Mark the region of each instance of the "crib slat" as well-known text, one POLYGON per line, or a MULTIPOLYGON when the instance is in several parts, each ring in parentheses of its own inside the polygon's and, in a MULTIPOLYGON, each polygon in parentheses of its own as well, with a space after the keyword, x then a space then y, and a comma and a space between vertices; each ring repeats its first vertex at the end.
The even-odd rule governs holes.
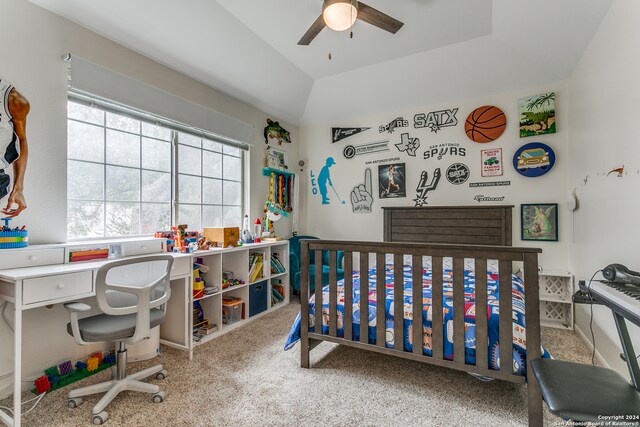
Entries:
POLYGON ((368 344, 368 326, 369 322, 368 317, 368 302, 369 280, 368 275, 369 253, 365 252, 360 252, 360 342, 364 344, 368 344))
POLYGON ((416 354, 423 354, 423 294, 422 290, 423 286, 422 273, 422 256, 412 256, 412 331, 413 353, 416 354))
POLYGON ((345 252, 344 255, 344 318, 344 338, 350 340, 353 338, 353 295, 353 276, 352 272, 353 263, 352 252, 345 252))
POLYGON ((386 309, 386 276, 385 272, 386 262, 386 255, 383 253, 377 253, 376 256, 376 345, 380 347, 385 347, 385 339, 386 321, 385 317, 386 309))
POLYGON ((488 369, 488 331, 487 322, 488 318, 487 297, 487 260, 481 259, 475 259, 475 286, 476 306, 475 310, 476 322, 476 366, 484 369, 488 369))
POLYGON ((404 351, 404 270, 403 255, 399 254, 395 254, 394 257, 394 333, 394 349, 400 351, 404 351))
POLYGON ((454 314, 453 325, 454 361, 461 364, 465 364, 465 322, 464 317, 465 313, 464 294, 464 258, 453 258, 453 308, 454 314))
POLYGON ((513 373, 513 339, 512 306, 512 263, 508 261, 499 260, 499 327, 500 349, 500 371, 509 374, 513 373))
POLYGON ((332 249, 329 253, 329 335, 333 337, 337 336, 337 252, 332 249))
POLYGON ((443 359, 443 348, 444 344, 443 337, 443 261, 442 257, 432 257, 432 343, 433 357, 437 359, 443 359))
POLYGON ((323 333, 322 328, 322 305, 323 301, 322 294, 322 268, 317 268, 321 266, 322 254, 322 250, 316 250, 314 256, 316 268, 315 269, 315 281, 314 285, 315 293, 315 332, 321 334, 323 333))

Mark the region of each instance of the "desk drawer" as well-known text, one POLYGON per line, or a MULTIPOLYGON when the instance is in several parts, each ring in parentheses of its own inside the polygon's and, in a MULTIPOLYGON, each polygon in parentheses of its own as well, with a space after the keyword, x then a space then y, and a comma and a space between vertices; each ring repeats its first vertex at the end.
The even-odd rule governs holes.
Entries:
POLYGON ((46 265, 61 264, 64 262, 64 248, 53 248, 51 249, 25 250, 12 251, 10 250, 2 250, 0 257, 0 269, 9 269, 40 266, 46 265))
POLYGON ((64 298, 72 298, 76 296, 87 294, 93 292, 93 276, 91 271, 86 271, 77 273, 54 275, 29 279, 25 279, 23 283, 23 301, 25 305, 42 302, 57 300, 64 298))
POLYGON ((182 257, 174 259, 170 274, 170 277, 184 276, 189 275, 192 269, 193 262, 191 257, 182 257))
POLYGON ((162 246, 161 248, 162 240, 160 239, 151 239, 147 240, 134 242, 126 242, 122 244, 123 250, 123 255, 126 257, 142 255, 149 254, 158 254, 162 252, 162 246))

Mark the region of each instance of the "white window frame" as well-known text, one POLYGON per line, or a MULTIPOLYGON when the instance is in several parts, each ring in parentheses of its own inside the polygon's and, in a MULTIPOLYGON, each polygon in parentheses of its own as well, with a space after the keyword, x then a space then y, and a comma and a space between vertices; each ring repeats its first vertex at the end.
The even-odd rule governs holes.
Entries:
MULTIPOLYGON (((240 205, 225 205, 223 197, 221 205, 214 205, 203 203, 202 196, 200 203, 183 203, 191 206, 200 205, 201 223, 204 219, 203 212, 205 206, 218 206, 222 208, 222 221, 224 221, 224 206, 240 207, 240 215, 238 219, 238 226, 241 226, 243 216, 247 210, 248 178, 245 165, 249 154, 249 144, 228 138, 200 129, 145 112, 71 88, 69 92, 68 101, 98 108, 102 111, 109 112, 124 116, 153 125, 160 125, 171 130, 171 167, 169 172, 171 176, 171 225, 182 224, 179 214, 180 201, 179 196, 179 160, 178 155, 179 133, 185 133, 202 139, 206 139, 223 145, 221 167, 224 168, 224 158, 230 154, 224 154, 224 146, 232 147, 239 149, 239 157, 241 166, 240 181, 225 179, 223 173, 219 179, 223 189, 225 181, 241 182, 240 205)), ((88 124, 103 128, 105 135, 105 154, 103 162, 73 159, 67 156, 67 161, 90 163, 103 165, 104 182, 103 199, 93 201, 103 203, 104 229, 102 236, 96 236, 76 238, 67 238, 71 241, 79 241, 143 237, 147 237, 152 234, 144 234, 113 236, 107 236, 107 228, 106 205, 107 201, 106 186, 106 168, 109 164, 106 157, 106 136, 107 128, 106 117, 104 125, 98 125, 67 117, 67 124, 71 121, 88 124)), ((141 162, 139 167, 129 167, 140 171, 140 191, 142 191, 142 171, 156 171, 143 167, 141 162)), ((199 177, 201 181, 201 192, 204 176, 201 162, 201 172, 199 177)), ((141 196, 139 201, 130 203, 138 203, 141 207, 145 203, 141 196)), ((128 167, 120 165, 110 165, 119 167, 128 167)), ((196 175, 181 173, 185 175, 196 176, 196 175)), ((201 145, 200 151, 205 150, 201 145)), ((67 205, 71 199, 67 199, 67 205)), ((207 225, 201 224, 201 228, 207 225)), ((168 171, 157 171, 166 173, 168 171)), ((67 223, 67 234, 69 225, 67 223)))

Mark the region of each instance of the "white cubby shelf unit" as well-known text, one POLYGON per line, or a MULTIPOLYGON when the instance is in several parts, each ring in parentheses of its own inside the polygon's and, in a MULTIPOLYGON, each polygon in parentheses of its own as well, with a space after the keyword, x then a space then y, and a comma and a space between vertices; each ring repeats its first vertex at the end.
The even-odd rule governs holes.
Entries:
POLYGON ((571 330, 574 328, 574 310, 572 297, 574 292, 573 274, 565 270, 543 270, 539 275, 540 307, 541 325, 543 326, 571 330))
POLYGON ((203 264, 209 268, 206 273, 200 272, 200 277, 209 285, 218 286, 218 291, 211 294, 206 294, 201 298, 193 299, 193 291, 189 292, 189 307, 194 307, 194 301, 199 302, 205 318, 212 324, 217 325, 218 330, 207 335, 199 336, 193 333, 194 313, 193 308, 187 311, 189 329, 188 335, 190 358, 194 348, 211 340, 225 333, 240 327, 289 303, 290 294, 289 279, 289 244, 287 240, 275 242, 248 244, 238 247, 200 251, 194 253, 194 259, 201 258, 203 264), (225 297, 240 298, 243 304, 242 312, 242 319, 232 324, 223 324, 223 301, 225 297), (261 253, 263 258, 262 274, 250 282, 250 259, 252 253, 261 253), (272 305, 272 278, 277 278, 284 287, 284 301, 272 305), (277 254, 286 270, 282 273, 271 275, 270 260, 272 254, 277 254), (234 278, 241 280, 243 284, 222 288, 223 272, 233 272, 234 278), (266 295, 266 303, 262 299, 262 295, 266 295), (260 296, 252 301, 255 294, 260 296), (253 289, 259 289, 254 295, 253 289), (251 307, 252 302, 255 306, 251 307))

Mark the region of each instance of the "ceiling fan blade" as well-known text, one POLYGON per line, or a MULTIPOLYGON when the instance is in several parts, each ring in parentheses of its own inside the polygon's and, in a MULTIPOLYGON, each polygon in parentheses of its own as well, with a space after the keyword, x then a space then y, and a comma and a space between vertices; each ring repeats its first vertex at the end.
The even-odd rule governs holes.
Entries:
POLYGON ((358 4, 358 13, 357 18, 370 24, 394 34, 396 34, 401 28, 405 24, 382 12, 359 1, 358 4))
POLYGON ((310 44, 326 25, 322 15, 320 15, 303 36, 297 44, 305 46, 310 44))

